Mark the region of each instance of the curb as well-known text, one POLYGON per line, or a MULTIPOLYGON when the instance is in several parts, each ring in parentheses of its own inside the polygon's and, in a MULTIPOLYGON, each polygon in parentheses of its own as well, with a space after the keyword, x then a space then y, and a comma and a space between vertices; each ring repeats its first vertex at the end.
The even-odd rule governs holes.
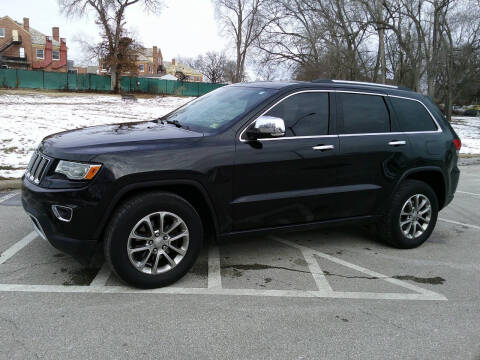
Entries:
POLYGON ((22 181, 20 180, 22 179, 11 179, 7 180, 0 180, 0 190, 19 189, 21 188, 22 181))

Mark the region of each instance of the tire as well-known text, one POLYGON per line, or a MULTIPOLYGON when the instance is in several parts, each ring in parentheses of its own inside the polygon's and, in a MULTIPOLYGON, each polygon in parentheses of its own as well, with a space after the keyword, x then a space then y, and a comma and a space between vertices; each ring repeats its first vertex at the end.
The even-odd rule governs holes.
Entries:
POLYGON ((202 247, 203 239, 203 226, 199 215, 190 203, 175 194, 163 192, 154 192, 140 195, 130 199, 119 206, 108 225, 105 234, 104 249, 105 257, 111 269, 121 280, 130 285, 141 288, 154 288, 166 286, 173 283, 185 275, 195 262, 202 247))
POLYGON ((438 199, 432 188, 427 184, 421 181, 413 180, 405 180, 398 188, 391 200, 390 206, 377 224, 377 231, 380 238, 388 244, 394 247, 404 249, 409 249, 417 247, 424 243, 430 236, 435 226, 438 215, 438 199), (425 200, 429 201, 418 212, 414 209, 417 198, 420 206, 425 200), (431 210, 428 223, 423 220, 428 217, 428 212, 421 214, 420 213, 426 211, 428 205, 430 205, 431 210), (412 222, 418 217, 417 225, 412 222), (412 199, 412 203, 406 204, 410 199, 412 199), (404 233, 407 232, 408 236, 404 233))

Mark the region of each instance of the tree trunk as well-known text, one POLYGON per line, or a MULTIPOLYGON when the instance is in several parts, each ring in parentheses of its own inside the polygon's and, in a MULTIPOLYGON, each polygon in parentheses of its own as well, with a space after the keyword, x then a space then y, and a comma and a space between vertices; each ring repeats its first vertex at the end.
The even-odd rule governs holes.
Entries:
POLYGON ((110 71, 111 75, 111 91, 115 93, 116 86, 117 80, 117 66, 115 65, 111 65, 110 71))
POLYGON ((119 69, 117 65, 112 65, 111 68, 111 91, 114 93, 119 93, 120 91, 120 79, 121 75, 119 69))
POLYGON ((379 42, 378 49, 380 61, 380 67, 381 73, 380 82, 385 85, 386 82, 386 66, 385 43, 384 35, 383 16, 383 10, 382 8, 383 4, 383 0, 377 0, 377 8, 378 26, 378 30, 379 42))

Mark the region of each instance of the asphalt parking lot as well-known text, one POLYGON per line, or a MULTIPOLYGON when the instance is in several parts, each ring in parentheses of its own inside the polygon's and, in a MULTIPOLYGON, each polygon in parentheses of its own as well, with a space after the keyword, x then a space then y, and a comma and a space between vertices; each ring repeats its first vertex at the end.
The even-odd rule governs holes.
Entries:
POLYGON ((21 206, 18 192, 0 192, 0 358, 17 359, 41 358, 48 359, 140 358, 151 359, 330 359, 480 359, 480 165, 461 166, 462 174, 455 201, 440 213, 440 219, 429 241, 414 251, 393 249, 376 242, 364 227, 346 227, 233 240, 217 245, 206 246, 195 266, 181 281, 168 288, 144 291, 127 287, 112 275, 100 257, 89 267, 85 267, 55 249, 36 235, 21 206))

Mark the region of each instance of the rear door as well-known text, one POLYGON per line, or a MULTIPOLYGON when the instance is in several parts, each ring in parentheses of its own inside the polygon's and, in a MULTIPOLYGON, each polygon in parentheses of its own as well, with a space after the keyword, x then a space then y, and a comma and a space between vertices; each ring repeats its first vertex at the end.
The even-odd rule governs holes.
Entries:
POLYGON ((235 160, 232 209, 233 219, 233 227, 235 231, 304 223, 331 218, 332 209, 335 205, 335 197, 332 193, 336 184, 336 165, 338 150, 338 136, 332 134, 334 108, 332 96, 328 92, 308 90, 287 95, 264 114, 279 117, 285 121, 286 133, 284 137, 248 142, 240 135, 237 139, 235 160))
POLYGON ((396 181, 406 169, 407 165, 410 146, 408 136, 398 130, 388 96, 381 93, 357 93, 340 91, 336 93, 339 142, 340 147, 339 154, 338 185, 345 190, 339 197, 338 217, 349 217, 369 215, 373 214, 384 201, 389 194, 396 181))

